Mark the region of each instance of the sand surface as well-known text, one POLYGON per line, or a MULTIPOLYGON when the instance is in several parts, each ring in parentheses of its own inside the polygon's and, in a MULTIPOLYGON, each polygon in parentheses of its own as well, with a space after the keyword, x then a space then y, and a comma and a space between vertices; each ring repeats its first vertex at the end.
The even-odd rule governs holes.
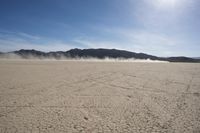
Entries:
POLYGON ((149 133, 153 132, 174 133, 200 133, 200 64, 178 63, 145 63, 123 62, 101 62, 67 61, 12 61, 0 60, 0 133, 66 133, 64 132, 75 133, 84 132, 89 133, 93 132, 134 133, 149 133))

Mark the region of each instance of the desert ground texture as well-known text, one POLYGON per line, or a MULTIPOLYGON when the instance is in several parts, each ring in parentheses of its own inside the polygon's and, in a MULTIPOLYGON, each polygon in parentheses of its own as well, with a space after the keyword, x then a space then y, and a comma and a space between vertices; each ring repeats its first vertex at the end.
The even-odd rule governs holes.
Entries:
POLYGON ((77 133, 81 132, 88 133, 145 133, 200 133, 200 64, 180 63, 171 63, 117 62, 73 61, 57 61, 17 60, 0 60, 0 133, 77 133))

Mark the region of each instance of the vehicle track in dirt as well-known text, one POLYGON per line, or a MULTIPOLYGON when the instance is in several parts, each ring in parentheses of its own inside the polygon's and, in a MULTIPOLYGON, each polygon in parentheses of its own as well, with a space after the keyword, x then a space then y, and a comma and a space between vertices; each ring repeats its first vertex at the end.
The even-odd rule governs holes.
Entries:
POLYGON ((56 132, 60 133, 69 132, 126 132, 150 133, 152 132, 175 133, 198 133, 200 130, 200 76, 200 64, 166 63, 148 63, 114 62, 94 62, 72 61, 50 61, 46 62, 40 61, 0 61, 0 132, 5 133, 17 133, 26 132, 47 133, 56 132))

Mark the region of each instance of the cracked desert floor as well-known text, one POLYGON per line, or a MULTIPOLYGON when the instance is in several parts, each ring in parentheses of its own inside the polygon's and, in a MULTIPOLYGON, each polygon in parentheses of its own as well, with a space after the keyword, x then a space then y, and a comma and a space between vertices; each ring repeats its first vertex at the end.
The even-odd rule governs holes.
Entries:
POLYGON ((13 61, 0 60, 0 133, 77 133, 81 132, 92 133, 100 132, 127 133, 150 133, 154 132, 173 133, 200 133, 200 64, 180 63, 147 63, 125 62, 106 62, 74 61, 13 61))

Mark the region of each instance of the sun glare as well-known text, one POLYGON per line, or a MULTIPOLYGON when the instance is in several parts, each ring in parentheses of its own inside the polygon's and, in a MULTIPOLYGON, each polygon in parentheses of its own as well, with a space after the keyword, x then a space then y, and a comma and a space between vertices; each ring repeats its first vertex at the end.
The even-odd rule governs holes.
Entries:
POLYGON ((177 4, 176 3, 179 1, 177 0, 159 0, 160 4, 172 6, 177 4))
POLYGON ((155 0, 153 4, 158 8, 167 9, 175 8, 181 4, 182 4, 180 0, 155 0))

